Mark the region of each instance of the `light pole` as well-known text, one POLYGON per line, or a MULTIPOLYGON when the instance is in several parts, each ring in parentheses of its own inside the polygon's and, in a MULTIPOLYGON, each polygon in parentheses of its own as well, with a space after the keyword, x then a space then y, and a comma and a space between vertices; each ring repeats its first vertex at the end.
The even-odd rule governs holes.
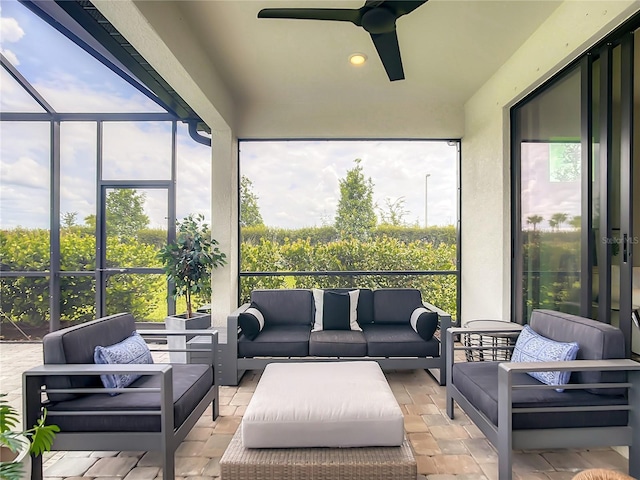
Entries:
POLYGON ((428 226, 428 179, 431 175, 427 173, 425 176, 425 216, 424 225, 426 229, 428 226))

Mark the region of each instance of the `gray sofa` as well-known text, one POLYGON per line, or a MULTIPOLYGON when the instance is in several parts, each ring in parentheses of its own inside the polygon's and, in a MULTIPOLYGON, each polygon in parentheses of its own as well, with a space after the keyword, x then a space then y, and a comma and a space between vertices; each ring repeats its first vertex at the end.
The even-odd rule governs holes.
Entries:
POLYGON ((530 328, 541 336, 560 342, 576 342, 579 347, 576 360, 547 362, 455 362, 454 350, 467 350, 475 347, 454 346, 452 340, 455 335, 464 335, 472 332, 493 335, 501 332, 496 330, 486 331, 464 328, 450 328, 447 333, 447 408, 449 417, 454 418, 454 400, 498 450, 498 468, 499 480, 512 480, 511 450, 557 448, 578 448, 629 445, 629 471, 632 476, 640 477, 640 364, 624 357, 624 337, 619 329, 604 323, 569 314, 546 310, 534 310, 529 321, 530 328), (525 372, 571 371, 570 380, 560 393, 555 386, 542 383, 525 372))
MULTIPOLYGON (((210 404, 214 420, 218 416, 219 397, 213 369, 217 347, 217 332, 210 330, 188 331, 208 340, 190 351, 208 356, 205 364, 166 364, 158 363, 94 364, 94 351, 97 346, 105 347, 120 344, 131 337, 136 328, 133 316, 127 312, 102 318, 47 334, 43 339, 44 365, 26 371, 23 376, 24 420, 25 428, 34 424, 44 406, 47 410, 47 423, 59 425, 60 431, 55 438, 52 450, 161 451, 163 460, 163 479, 174 479, 174 455, 177 448, 210 404), (142 375, 127 387, 104 388, 100 375, 133 375, 142 375), (41 395, 43 388, 48 398, 44 402, 41 395)), ((187 331, 145 330, 137 332, 144 338, 153 337, 184 336, 187 331)), ((42 479, 42 457, 33 457, 32 480, 42 479)), ((148 350, 166 353, 167 349, 159 345, 148 350)))
MULTIPOLYGON (((450 315, 434 306, 423 302, 419 289, 359 289, 357 308, 357 323, 363 331, 345 330, 332 330, 312 331, 315 314, 315 305, 313 291, 309 289, 288 289, 256 290, 252 292, 251 303, 244 304, 228 316, 226 349, 222 350, 222 364, 235 373, 230 384, 237 384, 245 370, 262 369, 269 363, 288 361, 333 361, 365 358, 377 361, 383 368, 404 369, 426 368, 443 384, 445 377, 444 336, 437 333, 426 341, 411 327, 410 320, 413 311, 419 306, 437 314, 438 329, 443 332, 452 324, 450 315), (254 339, 247 338, 239 327, 239 316, 251 306, 257 306, 264 318, 264 327, 254 339)), ((331 289, 332 292, 345 293, 350 289, 331 289)))

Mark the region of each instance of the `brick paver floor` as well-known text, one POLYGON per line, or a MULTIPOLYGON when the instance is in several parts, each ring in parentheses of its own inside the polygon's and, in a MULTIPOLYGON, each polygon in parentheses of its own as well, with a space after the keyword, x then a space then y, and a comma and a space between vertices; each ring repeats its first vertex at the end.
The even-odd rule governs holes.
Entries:
MULTIPOLYGON (((423 370, 386 372, 388 381, 405 415, 405 428, 416 457, 420 478, 431 480, 497 480, 497 453, 476 427, 459 410, 454 421, 446 417, 444 390, 423 370)), ((219 460, 239 424, 260 376, 260 372, 247 372, 238 387, 220 387, 220 416, 216 421, 212 421, 210 410, 205 413, 176 452, 176 475, 179 480, 199 480, 220 478, 219 460)), ((160 455, 156 452, 88 452, 48 452, 44 459, 44 475, 47 480, 109 480, 113 479, 136 480, 152 480, 162 478, 160 455)), ((514 457, 514 477, 519 480, 570 480, 577 472, 587 468, 608 468, 627 472, 627 460, 614 449, 604 448, 588 450, 552 450, 517 452, 514 457)), ((8 400, 21 411, 21 372, 42 363, 42 346, 38 343, 6 343, 0 343, 0 392, 8 394, 8 400)))

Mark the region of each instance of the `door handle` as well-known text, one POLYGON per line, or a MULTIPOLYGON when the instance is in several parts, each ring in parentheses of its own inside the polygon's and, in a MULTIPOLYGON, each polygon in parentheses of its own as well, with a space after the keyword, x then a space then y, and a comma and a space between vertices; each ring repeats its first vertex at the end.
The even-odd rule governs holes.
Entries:
POLYGON ((623 262, 626 263, 627 263, 628 259, 628 234, 624 234, 623 237, 623 262))

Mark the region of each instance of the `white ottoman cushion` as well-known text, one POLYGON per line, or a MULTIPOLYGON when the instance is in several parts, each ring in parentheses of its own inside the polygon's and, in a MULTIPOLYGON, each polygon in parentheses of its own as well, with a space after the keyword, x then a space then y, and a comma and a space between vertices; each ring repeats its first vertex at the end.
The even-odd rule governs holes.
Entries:
POLYGON ((246 448, 275 448, 399 446, 403 443, 404 435, 403 414, 377 362, 363 361, 345 362, 274 363, 267 365, 246 410, 241 424, 243 443, 246 448))

